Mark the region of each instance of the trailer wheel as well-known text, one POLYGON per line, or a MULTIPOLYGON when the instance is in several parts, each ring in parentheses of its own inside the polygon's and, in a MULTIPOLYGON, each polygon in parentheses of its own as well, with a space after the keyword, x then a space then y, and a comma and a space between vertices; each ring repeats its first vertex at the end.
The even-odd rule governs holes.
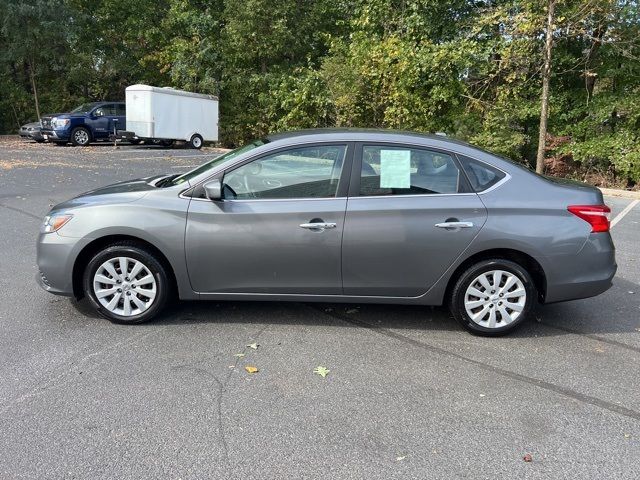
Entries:
POLYGON ((175 141, 173 140, 160 140, 160 145, 166 148, 172 147, 173 146, 175 141))
POLYGON ((203 140, 202 136, 198 134, 194 134, 191 138, 189 142, 190 147, 192 148, 199 149, 201 148, 203 144, 203 140))

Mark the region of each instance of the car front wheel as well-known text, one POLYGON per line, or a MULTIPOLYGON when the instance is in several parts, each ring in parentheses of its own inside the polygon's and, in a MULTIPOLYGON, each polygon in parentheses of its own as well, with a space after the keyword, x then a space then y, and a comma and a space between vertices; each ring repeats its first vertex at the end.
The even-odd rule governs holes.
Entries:
POLYGON ((450 308, 453 315, 467 330, 474 334, 488 336, 498 336, 510 332, 525 321, 536 300, 536 289, 531 276, 526 269, 517 263, 502 259, 489 259, 477 263, 463 272, 457 280, 451 294, 450 301, 450 308))
POLYGON ((85 269, 83 280, 84 292, 97 312, 114 323, 131 324, 143 323, 152 319, 165 305, 169 295, 169 279, 166 269, 156 257, 142 246, 132 242, 121 242, 112 245, 94 255, 85 269))

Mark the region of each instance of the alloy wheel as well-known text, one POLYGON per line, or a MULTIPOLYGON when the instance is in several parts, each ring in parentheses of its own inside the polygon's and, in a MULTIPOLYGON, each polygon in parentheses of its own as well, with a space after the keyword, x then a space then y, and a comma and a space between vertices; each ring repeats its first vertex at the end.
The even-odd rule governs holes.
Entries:
POLYGON ((80 129, 75 132, 74 137, 75 141, 79 144, 84 146, 87 142, 88 144, 89 138, 88 134, 84 129, 80 129))
POLYGON ((515 321, 521 314, 525 307, 527 299, 526 289, 521 279, 513 273, 503 270, 491 270, 478 275, 467 287, 464 298, 464 305, 467 315, 475 323, 488 329, 501 328, 515 321))
POLYGON ((102 306, 114 314, 127 317, 141 314, 151 306, 156 298, 157 290, 156 279, 147 266, 140 261, 129 257, 114 257, 101 264, 95 272, 93 279, 93 288, 95 296, 102 306))

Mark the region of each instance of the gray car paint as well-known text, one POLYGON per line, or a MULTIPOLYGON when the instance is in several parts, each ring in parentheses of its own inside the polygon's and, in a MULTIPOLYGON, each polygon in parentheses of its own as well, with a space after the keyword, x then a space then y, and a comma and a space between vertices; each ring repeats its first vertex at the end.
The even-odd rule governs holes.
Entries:
POLYGON ((129 236, 151 243, 166 259, 174 273, 181 299, 224 299, 389 302, 441 305, 448 283, 457 267, 474 254, 499 248, 520 251, 536 259, 546 274, 545 302, 593 296, 608 289, 616 269, 613 244, 608 233, 591 234, 589 225, 566 210, 570 204, 603 204, 602 193, 594 187, 551 182, 515 164, 461 142, 441 137, 402 132, 355 130, 319 130, 271 136, 268 143, 222 163, 180 185, 156 189, 150 179, 126 182, 95 191, 54 207, 51 213, 72 213, 75 217, 57 233, 38 236, 38 265, 48 284, 39 281, 48 292, 74 295, 72 274, 82 250, 110 236, 129 236), (324 142, 383 142, 439 149, 483 161, 508 173, 504 181, 483 193, 365 198, 345 195, 334 199, 214 201, 189 196, 206 180, 282 147, 324 142), (337 222, 338 228, 317 233, 297 226, 314 218, 337 222), (435 223, 451 218, 473 222, 474 228, 451 231, 436 229, 435 223))

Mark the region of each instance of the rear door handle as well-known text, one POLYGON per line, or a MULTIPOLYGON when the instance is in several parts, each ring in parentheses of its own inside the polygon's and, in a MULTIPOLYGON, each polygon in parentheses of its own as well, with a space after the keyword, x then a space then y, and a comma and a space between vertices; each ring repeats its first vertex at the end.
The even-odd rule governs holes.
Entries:
POLYGON ((473 227, 473 223, 471 222, 442 222, 444 223, 439 223, 435 224, 435 227, 449 229, 465 228, 469 228, 473 227))
POLYGON ((337 224, 336 223, 314 222, 312 223, 305 223, 298 225, 302 228, 315 231, 323 231, 326 229, 331 229, 336 228, 337 224))

